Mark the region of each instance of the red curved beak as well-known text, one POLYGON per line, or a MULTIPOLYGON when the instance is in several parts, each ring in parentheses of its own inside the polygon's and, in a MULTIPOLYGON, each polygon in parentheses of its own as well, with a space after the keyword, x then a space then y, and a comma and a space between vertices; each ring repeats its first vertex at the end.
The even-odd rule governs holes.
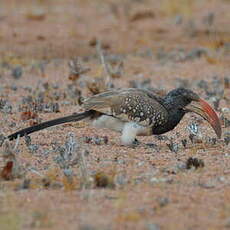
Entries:
POLYGON ((185 108, 187 111, 194 112, 199 115, 203 117, 204 119, 208 121, 214 130, 218 138, 221 138, 221 132, 222 134, 221 127, 221 123, 219 118, 217 114, 214 110, 205 100, 201 99, 197 100, 199 101, 193 101, 187 106, 185 108))

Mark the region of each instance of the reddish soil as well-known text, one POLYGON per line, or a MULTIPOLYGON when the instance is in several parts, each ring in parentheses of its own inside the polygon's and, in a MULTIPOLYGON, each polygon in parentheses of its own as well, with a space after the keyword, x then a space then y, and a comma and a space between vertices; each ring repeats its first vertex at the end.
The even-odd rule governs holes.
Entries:
MULTIPOLYGON (((21 169, 8 178, 1 174, 0 185, 0 230, 29 229, 78 229, 82 230, 131 229, 163 230, 230 229, 230 145, 227 141, 229 137, 230 103, 230 32, 229 21, 230 3, 226 0, 165 0, 161 1, 149 0, 138 1, 130 0, 45 0, 30 1, 2 0, 0 5, 0 133, 6 135, 37 122, 43 121, 81 111, 79 95, 73 90, 80 90, 82 98, 92 95, 92 81, 105 83, 106 79, 117 88, 139 86, 168 91, 179 86, 185 86, 192 89, 214 106, 216 99, 219 103, 216 109, 222 121, 223 132, 222 139, 218 140, 207 122, 192 114, 188 114, 174 130, 164 135, 168 139, 160 140, 156 137, 142 137, 138 139, 142 144, 134 148, 120 146, 120 135, 109 130, 97 130, 84 122, 72 123, 47 129, 30 135, 32 141, 28 145, 23 137, 12 154, 16 163, 21 169), (80 147, 77 151, 83 153, 86 163, 85 170, 79 160, 74 166, 70 166, 70 176, 65 176, 65 172, 55 159, 59 153, 53 146, 64 146, 69 134, 73 132, 80 147), (45 103, 59 103, 59 112, 36 111, 36 114, 25 114, 20 110, 23 98, 30 96, 36 100, 41 93, 45 103), (113 62, 113 67, 122 62, 124 66, 119 75, 108 79, 99 58, 96 45, 100 41, 107 63, 113 62), (68 63, 74 57, 80 58, 83 68, 91 68, 88 72, 76 76, 76 80, 69 76, 70 70, 68 63), (188 126, 196 122, 202 136, 199 140, 192 143, 188 126), (197 158, 205 162, 203 167, 186 169, 186 162, 189 157, 197 158), (5 100, 12 108, 11 112, 1 104, 5 100), (186 147, 181 143, 184 138, 188 141, 186 147), (158 147, 144 145, 144 143, 156 144, 158 147), (168 149, 170 145, 176 148, 175 152, 168 149), (86 141, 85 137, 91 137, 92 141, 86 141), (108 137, 108 143, 104 140, 104 136, 108 137)), ((5 157, 7 141, 1 148, 1 173, 9 158, 5 157)), ((103 91, 108 85, 99 87, 99 91, 103 91)), ((14 146, 16 141, 9 143, 14 146)))

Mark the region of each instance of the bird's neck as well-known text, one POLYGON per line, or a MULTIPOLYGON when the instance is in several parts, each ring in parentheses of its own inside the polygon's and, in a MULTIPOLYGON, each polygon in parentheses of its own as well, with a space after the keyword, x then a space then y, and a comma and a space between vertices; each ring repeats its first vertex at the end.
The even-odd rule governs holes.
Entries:
POLYGON ((167 121, 164 125, 161 125, 153 127, 152 132, 153 134, 158 135, 165 133, 174 129, 178 124, 181 120, 185 114, 186 113, 180 110, 176 111, 175 110, 170 112, 169 111, 169 115, 167 121))
POLYGON ((165 124, 153 127, 152 132, 157 135, 162 134, 174 129, 179 123, 185 114, 185 111, 181 110, 178 106, 178 102, 177 101, 172 99, 173 98, 167 98, 167 96, 165 96, 163 104, 166 109, 167 109, 168 113, 168 118, 165 124))

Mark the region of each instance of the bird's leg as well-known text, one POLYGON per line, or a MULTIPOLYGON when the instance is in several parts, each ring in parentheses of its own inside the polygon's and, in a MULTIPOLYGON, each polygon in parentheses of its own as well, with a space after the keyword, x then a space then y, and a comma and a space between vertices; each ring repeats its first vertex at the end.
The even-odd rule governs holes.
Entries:
POLYGON ((126 122, 124 126, 122 132, 121 141, 123 145, 128 146, 134 146, 138 144, 140 144, 139 143, 136 138, 136 137, 143 129, 143 127, 139 125, 134 122, 126 122))

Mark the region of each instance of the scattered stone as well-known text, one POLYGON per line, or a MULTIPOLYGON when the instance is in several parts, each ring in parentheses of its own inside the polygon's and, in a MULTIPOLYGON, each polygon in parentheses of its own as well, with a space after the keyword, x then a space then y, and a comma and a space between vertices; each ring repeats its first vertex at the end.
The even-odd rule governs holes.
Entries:
POLYGON ((70 169, 64 169, 63 172, 66 177, 72 177, 73 175, 73 170, 69 168, 70 169))
POLYGON ((195 48, 193 49, 185 56, 185 60, 191 60, 202 57, 203 56, 207 55, 207 50, 204 48, 195 48))
POLYGON ((150 178, 150 183, 154 184, 159 183, 172 183, 173 181, 173 179, 171 178, 164 178, 166 177, 159 178, 154 177, 150 178))
POLYGON ((29 189, 30 188, 31 180, 29 179, 24 179, 20 187, 20 189, 29 189))
POLYGON ((8 114, 12 113, 12 105, 6 100, 0 99, 0 111, 6 114, 8 114))
POLYGON ((160 229, 159 225, 152 223, 148 223, 146 226, 147 230, 160 230, 160 229))
POLYGON ((219 181, 223 183, 225 183, 227 181, 225 177, 223 176, 221 176, 217 178, 218 180, 219 181))
POLYGON ((183 162, 178 162, 176 165, 177 169, 181 171, 185 170, 186 168, 187 170, 187 165, 183 162))
POLYGON ((9 125, 10 128, 12 128, 16 127, 16 122, 10 122, 9 125))
POLYGON ((115 177, 114 182, 116 186, 120 187, 126 185, 128 183, 128 179, 126 173, 118 173, 115 177))
POLYGON ((223 116, 221 118, 223 122, 225 128, 229 127, 230 125, 230 120, 223 116))
POLYGON ((199 182, 200 187, 207 189, 215 188, 216 186, 216 184, 212 181, 208 181, 210 182, 200 183, 199 182))
POLYGON ((180 15, 176 15, 174 19, 175 20, 173 20, 176 25, 181 25, 183 22, 183 17, 180 15))
POLYGON ((12 73, 11 73, 14 78, 17 79, 21 78, 23 71, 22 72, 22 67, 20 66, 18 66, 12 69, 12 73))
POLYGON ((190 133, 189 136, 190 141, 193 143, 202 143, 202 136, 199 130, 199 128, 198 124, 194 123, 190 123, 187 127, 190 133))
POLYGON ((169 198, 165 197, 160 197, 158 199, 157 197, 158 204, 161 206, 159 207, 163 207, 169 204, 169 198))
POLYGON ((187 35, 188 33, 188 36, 193 37, 197 36, 197 27, 194 21, 195 20, 190 19, 192 20, 189 20, 187 24, 185 26, 185 31, 187 35))
POLYGON ((161 150, 159 149, 161 148, 157 147, 159 146, 153 143, 146 143, 146 146, 157 151, 161 150))
POLYGON ((157 139, 161 141, 164 141, 165 139, 165 141, 170 139, 166 136, 164 135, 157 135, 155 136, 156 138, 157 139))
POLYGON ((230 89, 230 77, 225 77, 224 80, 224 88, 226 89, 230 89))
POLYGON ((215 17, 215 14, 213 12, 209 12, 206 16, 203 17, 203 23, 210 27, 211 26, 213 25, 215 17))
POLYGON ((85 136, 84 138, 83 136, 83 141, 86 143, 94 144, 99 145, 108 144, 108 136, 103 136, 101 137, 97 136, 93 137, 85 136))
POLYGON ((224 141, 227 146, 230 142, 230 132, 226 132, 224 135, 224 141))
POLYGON ((68 133, 67 136, 65 144, 62 146, 53 146, 55 152, 59 154, 53 158, 54 162, 58 164, 61 169, 68 169, 72 166, 76 165, 79 161, 79 153, 80 147, 78 143, 74 134, 75 133, 68 133))
POLYGON ((137 80, 131 80, 129 83, 129 84, 131 88, 146 89, 150 89, 151 87, 151 79, 149 78, 141 81, 137 80))
POLYGON ((31 137, 27 135, 24 136, 25 142, 28 148, 31 144, 31 137))
POLYGON ((32 144, 28 146, 28 148, 32 154, 38 153, 37 152, 39 148, 39 145, 35 144, 32 144))
POLYGON ((186 148, 188 142, 187 139, 182 139, 181 141, 184 148, 186 148))
POLYGON ((207 137, 207 138, 206 142, 212 145, 216 145, 217 141, 217 140, 218 139, 214 138, 207 137))
POLYGON ((10 87, 13 91, 17 91, 18 87, 19 86, 13 85, 10 86, 10 87))
POLYGON ((219 110, 219 106, 221 98, 215 97, 210 98, 213 100, 211 100, 214 106, 214 109, 218 111, 219 110))
POLYGON ((168 143, 166 144, 170 150, 171 151, 175 153, 177 153, 179 150, 179 146, 176 142, 175 144, 172 139, 170 139, 170 143, 168 143))
POLYGON ((202 89, 207 90, 208 88, 208 82, 202 79, 203 80, 199 80, 197 83, 197 86, 202 89))
POLYGON ((197 135, 199 133, 198 126, 196 123, 191 123, 188 125, 188 129, 193 135, 197 135))
POLYGON ((194 169, 203 168, 205 166, 204 161, 201 159, 190 157, 189 157, 186 162, 186 167, 187 169, 196 168, 194 169))
POLYGON ((179 88, 181 87, 186 88, 190 88, 190 83, 188 79, 186 79, 176 78, 176 87, 179 88))
POLYGON ((42 105, 42 109, 41 110, 46 113, 54 113, 52 112, 56 113, 60 112, 59 105, 56 101, 55 103, 52 102, 48 103, 46 103, 42 105))
POLYGON ((79 230, 97 230, 99 229, 95 228, 95 226, 87 224, 83 224, 79 226, 79 230))
POLYGON ((225 221, 225 227, 230 229, 230 217, 228 217, 225 221))
POLYGON ((178 168, 175 166, 168 166, 170 167, 163 168, 162 171, 164 174, 165 175, 176 175, 178 172, 178 168))
POLYGON ((3 134, 0 134, 0 148, 2 146, 6 138, 3 134))

